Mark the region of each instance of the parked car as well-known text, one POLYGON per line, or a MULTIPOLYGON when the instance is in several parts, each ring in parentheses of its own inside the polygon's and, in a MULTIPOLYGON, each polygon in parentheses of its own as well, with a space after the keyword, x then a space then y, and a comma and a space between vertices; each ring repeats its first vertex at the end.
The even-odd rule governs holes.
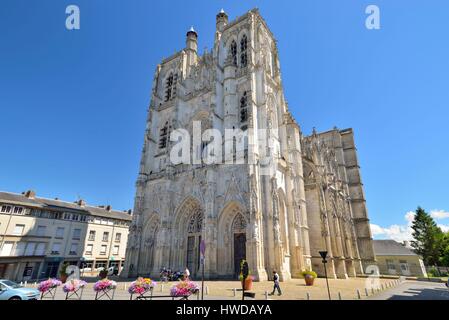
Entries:
POLYGON ((30 288, 26 288, 15 282, 8 280, 4 279, 0 279, 0 300, 38 300, 40 293, 38 290, 30 288))

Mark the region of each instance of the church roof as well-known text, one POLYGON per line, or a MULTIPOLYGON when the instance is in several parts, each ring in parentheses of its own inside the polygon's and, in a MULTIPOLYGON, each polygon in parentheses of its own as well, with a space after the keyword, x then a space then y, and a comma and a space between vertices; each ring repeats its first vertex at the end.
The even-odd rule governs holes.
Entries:
POLYGON ((393 240, 373 240, 373 243, 375 255, 380 256, 395 256, 399 255, 408 256, 417 256, 417 254, 415 253, 410 249, 404 246, 404 245, 393 240))

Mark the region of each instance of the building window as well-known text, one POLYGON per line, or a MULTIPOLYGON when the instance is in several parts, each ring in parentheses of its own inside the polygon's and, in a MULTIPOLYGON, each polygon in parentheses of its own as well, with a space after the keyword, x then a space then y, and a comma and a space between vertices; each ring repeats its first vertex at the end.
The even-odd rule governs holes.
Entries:
POLYGON ((387 259, 386 262, 388 270, 395 270, 396 268, 393 260, 391 260, 387 259))
POLYGON ((96 261, 95 263, 95 267, 96 271, 98 271, 102 270, 106 268, 106 261, 96 261))
POLYGON ((168 123, 167 121, 163 127, 162 127, 160 131, 159 148, 161 149, 165 149, 167 144, 168 136, 168 123))
POLYGON ((26 244, 25 242, 20 242, 18 243, 17 244, 15 250, 15 254, 13 255, 18 256, 23 256, 25 252, 25 248, 26 244))
POLYGON ((107 242, 109 238, 109 232, 104 232, 103 235, 102 241, 107 242))
POLYGON ((46 226, 38 226, 37 230, 37 234, 36 232, 37 236, 43 237, 44 235, 45 237, 46 230, 46 226))
POLYGON ((87 220, 87 216, 83 215, 80 217, 80 221, 82 222, 86 222, 87 220))
POLYGON ((85 254, 88 255, 92 255, 93 248, 93 244, 89 244, 86 246, 86 250, 85 254))
POLYGON ((38 256, 43 256, 45 255, 46 243, 38 243, 36 247, 35 255, 38 256))
POLYGON ((232 64, 236 67, 237 67, 237 45, 235 41, 233 40, 230 47, 230 51, 232 60, 232 64))
POLYGON ((72 239, 75 240, 80 240, 81 234, 81 229, 74 229, 73 231, 73 235, 72 239))
POLYGON ((70 216, 72 216, 68 213, 64 213, 63 218, 65 220, 70 220, 70 216))
POLYGON ((0 256, 9 256, 11 255, 14 244, 14 242, 4 242, 3 247, 2 246, 0 256))
POLYGON ((116 233, 115 238, 115 242, 120 242, 121 240, 121 233, 116 233))
POLYGON ((96 232, 95 230, 91 230, 90 229, 89 234, 88 240, 91 241, 95 241, 96 232))
POLYGON ((64 232, 65 228, 63 227, 57 227, 57 228, 56 232, 55 237, 59 238, 63 238, 64 236, 64 232))
POLYGON ((72 243, 70 248, 69 255, 77 255, 78 247, 78 243, 72 243))
POLYGON ((14 207, 13 213, 19 215, 23 215, 24 213, 24 208, 22 207, 14 207))
POLYGON ((240 60, 242 69, 243 67, 244 69, 247 65, 247 39, 246 35, 243 35, 243 36, 240 43, 240 53, 241 58, 240 60))
POLYGON ((53 255, 59 255, 60 253, 61 247, 61 243, 53 243, 51 253, 53 255))
POLYGON ((113 255, 117 256, 119 253, 119 246, 114 246, 113 251, 113 255))
POLYGON ((32 256, 34 253, 36 247, 36 243, 32 242, 28 242, 26 247, 25 254, 27 256, 32 256))
POLYGON ((106 255, 107 245, 101 245, 100 254, 101 255, 106 255))
POLYGON ((240 122, 243 123, 247 122, 248 118, 248 99, 246 90, 243 94, 242 98, 240 100, 240 122))
POLYGON ((16 224, 14 229, 13 231, 13 235, 22 235, 25 227, 25 225, 21 224, 16 224))
POLYGON ((71 220, 74 221, 78 221, 79 219, 79 215, 75 214, 72 214, 71 216, 71 220))
POLYGON ((167 102, 174 99, 175 98, 177 93, 176 92, 177 83, 178 79, 178 75, 176 74, 171 73, 166 80, 165 94, 164 101, 167 102))
POLYGON ((7 205, 3 205, 1 208, 1 213, 10 213, 12 208, 12 206, 7 205))

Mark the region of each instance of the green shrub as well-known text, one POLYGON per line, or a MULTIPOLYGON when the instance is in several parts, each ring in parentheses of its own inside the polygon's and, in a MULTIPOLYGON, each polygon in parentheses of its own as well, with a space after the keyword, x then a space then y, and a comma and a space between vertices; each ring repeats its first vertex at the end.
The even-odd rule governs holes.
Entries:
POLYGON ((317 273, 313 271, 306 270, 302 272, 302 276, 305 277, 308 275, 312 276, 313 278, 317 278, 317 273))

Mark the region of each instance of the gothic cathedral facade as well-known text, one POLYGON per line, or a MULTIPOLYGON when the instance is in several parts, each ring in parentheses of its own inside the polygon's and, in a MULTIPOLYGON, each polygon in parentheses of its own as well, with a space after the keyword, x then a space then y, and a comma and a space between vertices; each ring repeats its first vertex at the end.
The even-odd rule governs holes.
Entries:
MULTIPOLYGON (((345 278, 363 274, 366 266, 376 263, 352 129, 335 129, 322 133, 313 132, 311 136, 304 136, 290 113, 284 98, 276 40, 256 8, 231 22, 223 10, 217 15, 214 48, 198 55, 198 35, 192 28, 187 34, 186 47, 158 65, 154 77, 139 174, 136 185, 135 207, 128 242, 124 277, 134 277, 138 275, 158 276, 161 268, 184 270, 187 266, 194 278, 200 274, 200 242, 205 242, 206 253, 204 259, 205 276, 209 279, 237 279, 240 261, 246 258, 252 275, 259 280, 267 280, 274 269, 278 272, 282 280, 299 277, 303 270, 312 269, 322 275, 324 271, 319 251, 328 250, 328 275, 335 278, 345 278), (253 149, 245 149, 244 158, 251 156, 256 161, 238 164, 220 163, 174 163, 169 159, 174 144, 169 134, 181 128, 192 135, 195 122, 200 123, 202 132, 211 129, 220 130, 224 136, 225 129, 264 130, 273 143, 260 144, 261 137, 249 137, 253 149)), ((202 142, 199 147, 201 152, 205 146, 202 142)))

